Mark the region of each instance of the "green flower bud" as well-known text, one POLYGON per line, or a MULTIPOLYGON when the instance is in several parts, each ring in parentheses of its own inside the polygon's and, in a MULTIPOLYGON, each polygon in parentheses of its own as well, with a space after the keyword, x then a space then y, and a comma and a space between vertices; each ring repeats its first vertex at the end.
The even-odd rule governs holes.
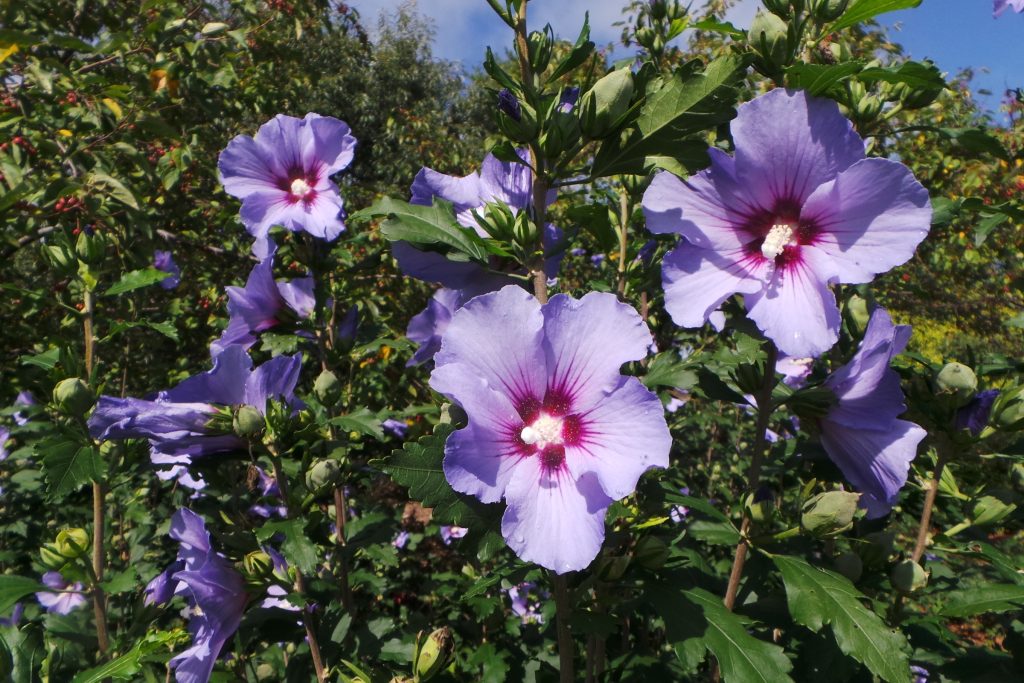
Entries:
POLYGON ((637 562, 645 568, 655 570, 660 569, 668 559, 670 551, 666 543, 661 539, 655 536, 644 536, 637 543, 634 553, 637 562))
POLYGON ((582 97, 580 105, 580 128, 587 137, 595 139, 602 138, 613 132, 622 116, 628 111, 634 90, 633 76, 628 67, 611 72, 602 78, 582 97))
POLYGON ((818 386, 805 389, 801 389, 796 392, 787 400, 787 404, 793 412, 803 419, 814 421, 826 416, 837 400, 835 394, 828 388, 824 386, 818 386))
POLYGON ((595 568, 595 572, 599 579, 603 581, 613 582, 622 578, 628 568, 631 558, 628 556, 603 556, 598 558, 595 568))
POLYGON ((748 35, 748 40, 755 51, 759 53, 766 64, 772 71, 786 66, 791 58, 791 50, 789 42, 789 28, 786 22, 776 14, 765 12, 759 9, 751 23, 748 35))
POLYGON ((43 246, 42 252, 44 258, 59 275, 68 275, 77 271, 78 265, 78 260, 73 250, 66 244, 48 244, 43 246))
POLYGON ((849 0, 818 0, 814 10, 815 17, 820 21, 826 22, 838 19, 846 10, 849 0))
POLYGON ((895 532, 883 531, 865 535, 855 547, 866 568, 879 569, 887 564, 894 551, 895 532))
POLYGON ((861 333, 866 329, 870 316, 868 309, 868 302, 858 295, 855 294, 850 297, 846 304, 845 311, 848 321, 852 323, 856 327, 856 331, 861 333))
POLYGON ((263 663, 256 667, 256 675, 257 681, 265 681, 276 680, 276 672, 274 666, 268 663, 263 663))
POLYGON ((882 108, 882 102, 878 97, 872 94, 868 94, 859 99, 856 105, 856 114, 860 119, 867 120, 872 120, 878 117, 882 108))
POLYGON ((550 159, 556 159, 566 152, 573 149, 579 141, 581 135, 578 119, 570 113, 555 111, 548 121, 547 128, 540 140, 541 147, 545 155, 550 159))
POLYGON ((342 389, 340 381, 332 371, 328 370, 323 370, 316 379, 313 387, 314 393, 318 400, 324 405, 328 407, 332 407, 337 403, 341 396, 342 389))
POLYGON ((552 52, 553 40, 553 31, 549 23, 543 32, 539 31, 531 31, 527 38, 528 54, 529 62, 534 72, 543 72, 549 64, 552 52))
POLYGON ((52 395, 54 404, 65 414, 78 417, 84 416, 92 407, 96 401, 94 393, 81 378, 69 378, 63 380, 56 385, 52 395))
POLYGON ((233 417, 232 428, 235 434, 242 438, 249 439, 258 437, 262 435, 266 428, 266 421, 264 417, 256 408, 247 405, 243 405, 238 408, 233 417))
POLYGON ((506 137, 517 143, 530 143, 536 136, 539 129, 536 112, 529 106, 520 102, 519 117, 515 118, 499 108, 497 115, 499 128, 506 137))
POLYGON ((763 526, 772 522, 775 516, 776 508, 774 499, 771 495, 759 496, 753 492, 746 497, 745 505, 751 519, 755 524, 763 526))
POLYGON ((515 243, 521 247, 525 252, 530 253, 537 248, 539 241, 539 233, 534 223, 530 218, 526 211, 521 211, 516 215, 513 230, 513 235, 515 243))
POLYGON ((733 373, 733 377, 739 387, 744 393, 755 394, 760 391, 764 383, 764 368, 762 364, 750 363, 746 363, 738 366, 733 373))
POLYGON ((766 9, 773 14, 784 19, 789 18, 790 8, 789 0, 763 0, 763 3, 766 9))
POLYGON ((443 670, 448 664, 454 652, 454 640, 451 630, 447 627, 442 627, 432 632, 416 653, 416 660, 414 664, 414 671, 418 681, 427 681, 443 670))
POLYGON ((259 582, 270 577, 273 573, 274 567, 272 559, 266 552, 260 550, 248 553, 243 560, 243 569, 247 578, 251 581, 259 582))
POLYGON ((56 538, 55 545, 56 550, 64 557, 70 559, 74 559, 85 556, 89 552, 90 544, 90 538, 85 529, 79 528, 68 528, 59 532, 56 538))
POLYGON ((855 584, 861 577, 863 573, 863 562, 859 555, 853 552, 848 551, 837 556, 834 560, 833 569, 848 579, 855 584))
POLYGON ((831 536, 851 529, 860 494, 843 491, 829 491, 814 496, 806 501, 802 508, 801 525, 806 531, 815 536, 831 536))
POLYGON ((936 377, 936 386, 941 393, 955 393, 969 398, 977 388, 977 378, 974 372, 970 367, 956 362, 945 364, 936 377))
POLYGON ((504 203, 498 202, 494 203, 488 203, 483 207, 472 212, 478 223, 494 240, 511 241, 514 236, 514 228, 517 215, 504 203))
POLYGON ((896 564, 891 571, 890 575, 890 579, 893 586, 899 592, 907 594, 916 592, 925 587, 928 582, 929 575, 920 565, 913 561, 908 559, 896 564))
POLYGON ((320 495, 325 493, 331 489, 341 481, 341 469, 337 461, 332 459, 321 459, 313 462, 310 468, 306 471, 305 481, 307 489, 315 495, 320 495))
POLYGON ((106 250, 106 241, 103 235, 92 230, 83 230, 78 236, 76 243, 75 250, 78 258, 87 264, 94 265, 102 261, 106 250))

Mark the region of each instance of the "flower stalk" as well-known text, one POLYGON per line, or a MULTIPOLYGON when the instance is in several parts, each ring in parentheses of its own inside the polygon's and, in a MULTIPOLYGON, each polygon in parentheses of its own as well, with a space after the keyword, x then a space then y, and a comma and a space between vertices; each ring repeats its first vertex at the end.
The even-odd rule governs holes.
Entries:
POLYGON ((570 628, 571 610, 566 574, 552 574, 552 583, 556 606, 556 624, 559 659, 559 677, 560 683, 572 683, 574 679, 574 647, 570 628))
POLYGON ((928 485, 924 506, 920 519, 915 546, 911 558, 913 562, 919 563, 927 546, 931 518, 939 487, 940 480, 945 466, 948 460, 948 449, 941 444, 937 449, 938 455, 933 475, 928 485))
MULTIPOLYGON (((768 356, 765 366, 762 388, 756 397, 757 403, 757 411, 756 434, 749 474, 749 490, 756 490, 759 485, 762 466, 767 450, 768 442, 766 433, 770 417, 773 411, 772 394, 775 383, 775 369, 777 357, 777 350, 774 343, 768 341, 768 356)), ((749 550, 748 537, 751 525, 751 517, 744 507, 740 530, 741 539, 736 548, 723 603, 729 611, 733 610, 738 592, 745 562, 749 550)))

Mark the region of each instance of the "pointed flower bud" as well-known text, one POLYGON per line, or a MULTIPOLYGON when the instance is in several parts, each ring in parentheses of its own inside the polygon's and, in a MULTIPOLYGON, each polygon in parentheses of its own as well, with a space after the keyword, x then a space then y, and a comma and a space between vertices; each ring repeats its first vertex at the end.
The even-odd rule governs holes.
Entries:
POLYGON ((233 418, 233 430, 236 435, 243 438, 253 438, 261 436, 266 428, 266 419, 256 408, 246 405, 242 405, 236 411, 233 418))
POLYGON ((447 627, 442 627, 432 632, 416 653, 416 660, 414 664, 416 679, 423 682, 427 681, 442 671, 448 664, 454 651, 454 640, 451 630, 447 627))
POLYGON ((945 365, 941 370, 936 377, 936 384, 939 390, 944 393, 961 392, 974 392, 977 387, 977 378, 973 370, 967 366, 956 362, 952 362, 945 365))
POLYGON ((786 22, 775 14, 758 10, 751 24, 749 31, 749 41, 754 50, 759 53, 769 71, 775 71, 787 65, 791 57, 791 51, 789 41, 789 28, 786 22))
POLYGON ((319 401, 326 406, 330 407, 335 405, 338 401, 341 395, 341 384, 336 375, 331 370, 323 370, 314 382, 314 393, 319 401))
POLYGON ((802 509, 801 525, 806 531, 815 536, 833 536, 851 528, 857 507, 860 494, 843 491, 828 491, 812 497, 805 502, 802 509))
POLYGON ((522 113, 520 103, 514 94, 508 88, 504 88, 499 91, 498 98, 498 108, 512 119, 517 122, 521 121, 522 113))
POLYGON ((324 493, 339 483, 341 479, 341 469, 337 461, 333 459, 321 459, 314 462, 311 467, 307 470, 305 480, 307 489, 315 495, 319 495, 324 493))
POLYGON ((917 563, 909 559, 896 564, 893 568, 890 574, 890 579, 893 586, 897 591, 907 594, 917 592, 926 586, 930 575, 917 563))
POLYGON ((620 118, 628 111, 634 90, 633 76, 630 70, 625 68, 611 72, 602 78, 583 96, 580 107, 580 125, 582 130, 588 137, 596 139, 604 137, 613 131, 620 118))
POLYGON ((80 378, 68 378, 58 383, 53 390, 53 401, 63 413, 73 416, 84 416, 95 403, 96 399, 94 394, 87 384, 80 378))

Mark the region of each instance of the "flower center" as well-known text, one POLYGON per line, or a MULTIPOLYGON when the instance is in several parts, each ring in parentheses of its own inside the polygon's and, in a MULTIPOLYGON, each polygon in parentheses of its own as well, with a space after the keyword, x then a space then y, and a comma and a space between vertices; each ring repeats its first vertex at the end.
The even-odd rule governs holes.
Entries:
POLYGON ((761 247, 762 254, 766 259, 773 260, 784 252, 786 247, 797 245, 796 234, 794 228, 790 225, 786 223, 780 223, 772 226, 764 240, 761 247))
POLYGON ((314 190, 303 177, 293 179, 290 186, 290 193, 297 198, 305 198, 314 190))
POLYGON ((563 441, 563 418, 557 417, 541 412, 531 424, 523 428, 520 435, 523 442, 530 445, 535 445, 540 449, 544 449, 549 445, 561 445, 563 441))

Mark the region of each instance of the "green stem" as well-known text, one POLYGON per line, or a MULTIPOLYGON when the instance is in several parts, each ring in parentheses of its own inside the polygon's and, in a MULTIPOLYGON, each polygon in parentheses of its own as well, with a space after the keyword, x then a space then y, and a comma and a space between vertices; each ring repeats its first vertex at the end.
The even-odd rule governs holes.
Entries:
POLYGON ((569 598, 567 580, 565 575, 552 574, 552 582, 556 605, 556 623, 559 658, 559 683, 572 683, 574 679, 574 646, 569 623, 571 618, 571 604, 569 598))
MULTIPOLYGON (((768 357, 765 367, 762 388, 756 397, 758 410, 756 428, 756 434, 749 474, 749 490, 756 491, 760 481, 761 471, 768 444, 766 433, 769 420, 773 411, 772 394, 775 383, 775 371, 777 352, 774 343, 768 341, 768 357)), ((736 548, 723 604, 731 611, 734 607, 749 546, 748 537, 751 525, 751 520, 745 505, 740 530, 741 538, 736 548)))

